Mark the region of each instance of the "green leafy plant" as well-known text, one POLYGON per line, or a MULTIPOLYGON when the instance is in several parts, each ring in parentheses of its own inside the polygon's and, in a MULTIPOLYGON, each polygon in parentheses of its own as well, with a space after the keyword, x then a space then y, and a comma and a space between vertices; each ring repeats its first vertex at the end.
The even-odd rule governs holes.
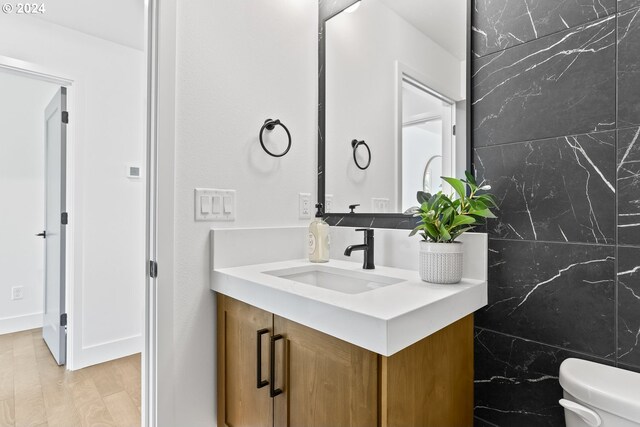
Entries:
POLYGON ((421 191, 416 192, 419 205, 411 210, 415 217, 421 217, 417 227, 411 231, 410 236, 420 233, 424 240, 439 243, 451 243, 463 233, 481 225, 486 218, 497 218, 490 209, 497 208, 495 198, 486 191, 492 188, 482 182, 479 186, 471 173, 465 172, 466 180, 447 177, 442 177, 455 191, 457 198, 453 195, 447 196, 440 191, 434 195, 421 191))

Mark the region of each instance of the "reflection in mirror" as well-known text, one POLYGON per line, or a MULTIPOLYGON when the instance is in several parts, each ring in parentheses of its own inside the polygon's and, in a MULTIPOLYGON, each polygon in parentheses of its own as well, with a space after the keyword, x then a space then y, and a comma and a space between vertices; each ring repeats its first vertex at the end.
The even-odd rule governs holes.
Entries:
POLYGON ((325 109, 320 111, 321 134, 324 138, 324 164, 319 165, 326 195, 331 200, 333 214, 348 212, 347 205, 360 204, 360 213, 400 213, 416 204, 415 195, 418 190, 434 192, 442 189, 441 175, 463 177, 467 164, 466 109, 467 51, 467 1, 415 0, 364 0, 345 2, 343 10, 327 19, 324 24, 324 51, 320 87, 325 109), (360 145, 353 151, 353 140, 366 142, 369 150, 360 145), (370 161, 367 169, 358 167, 370 161))
POLYGON ((416 205, 416 191, 420 190, 431 193, 442 190, 442 181, 439 177, 450 175, 455 169, 455 164, 451 163, 451 156, 444 157, 446 147, 450 146, 454 137, 453 130, 455 115, 455 103, 437 94, 415 80, 405 76, 402 82, 402 123, 401 146, 402 160, 400 164, 402 171, 401 189, 402 193, 402 211, 416 205))

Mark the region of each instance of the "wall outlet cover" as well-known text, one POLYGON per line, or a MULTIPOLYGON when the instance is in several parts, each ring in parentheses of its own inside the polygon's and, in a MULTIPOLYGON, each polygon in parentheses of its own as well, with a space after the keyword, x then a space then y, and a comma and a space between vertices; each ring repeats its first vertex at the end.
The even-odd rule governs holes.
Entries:
POLYGON ((390 199, 386 198, 372 198, 372 204, 373 212, 376 213, 388 213, 389 209, 390 199))
POLYGON ((332 213, 333 211, 333 197, 335 197, 331 194, 326 194, 325 197, 325 203, 324 212, 327 213, 332 213))
POLYGON ((22 286, 18 286, 16 287, 12 287, 11 290, 11 300, 20 300, 24 298, 24 287, 22 286))
POLYGON ((304 219, 311 218, 312 214, 311 197, 311 193, 299 193, 299 218, 304 219))

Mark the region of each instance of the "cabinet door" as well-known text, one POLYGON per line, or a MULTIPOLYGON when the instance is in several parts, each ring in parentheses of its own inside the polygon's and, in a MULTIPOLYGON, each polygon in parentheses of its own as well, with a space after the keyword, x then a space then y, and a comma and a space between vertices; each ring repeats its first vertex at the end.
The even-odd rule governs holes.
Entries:
POLYGON ((228 297, 217 294, 218 343, 217 348, 218 364, 218 425, 237 427, 271 427, 273 422, 273 402, 269 394, 269 388, 266 384, 258 389, 258 381, 268 381, 269 337, 273 330, 273 315, 267 312, 228 297), (258 349, 261 350, 261 365, 258 365, 258 349), (264 332, 259 335, 259 330, 264 332))
POLYGON ((378 425, 378 395, 377 355, 366 350, 330 336, 274 315, 274 333, 281 335, 285 338, 275 342, 275 387, 284 391, 274 399, 274 427, 370 427, 378 425))

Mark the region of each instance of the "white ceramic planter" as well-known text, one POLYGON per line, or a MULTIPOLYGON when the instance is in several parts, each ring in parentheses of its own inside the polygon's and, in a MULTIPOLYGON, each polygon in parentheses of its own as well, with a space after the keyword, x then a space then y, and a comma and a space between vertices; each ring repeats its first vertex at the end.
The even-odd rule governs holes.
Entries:
POLYGON ((462 278, 463 266, 463 243, 459 242, 449 243, 436 243, 424 241, 420 241, 419 266, 419 271, 421 279, 427 282, 439 284, 454 284, 460 282, 462 278))

